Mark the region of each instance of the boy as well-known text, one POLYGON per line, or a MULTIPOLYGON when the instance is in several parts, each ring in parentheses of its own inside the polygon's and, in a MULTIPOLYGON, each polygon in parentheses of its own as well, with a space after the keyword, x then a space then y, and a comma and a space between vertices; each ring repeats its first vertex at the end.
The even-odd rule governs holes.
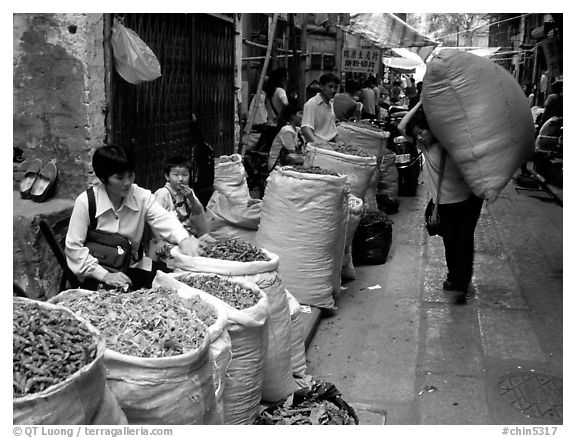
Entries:
POLYGON ((335 115, 333 105, 333 100, 340 82, 338 78, 329 72, 320 76, 319 83, 321 91, 305 103, 303 111, 302 126, 302 133, 306 142, 323 141, 335 141, 338 133, 335 122, 335 115))
MULTIPOLYGON (((167 210, 174 213, 187 231, 192 235, 199 237, 209 232, 208 225, 205 216, 205 212, 204 208, 189 185, 191 169, 191 164, 186 158, 179 156, 170 157, 164 169, 164 175, 166 180, 166 184, 155 192, 156 201, 167 210)), ((167 256, 170 248, 167 243, 154 233, 150 243, 149 256, 154 260, 167 256)))

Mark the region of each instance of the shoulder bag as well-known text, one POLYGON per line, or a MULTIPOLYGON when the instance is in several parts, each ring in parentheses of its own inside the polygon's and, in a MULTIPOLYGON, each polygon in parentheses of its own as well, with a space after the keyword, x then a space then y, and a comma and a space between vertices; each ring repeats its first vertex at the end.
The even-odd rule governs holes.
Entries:
POLYGON ((439 172, 438 182, 437 189, 437 200, 436 204, 431 198, 425 210, 425 220, 427 231, 429 236, 433 236, 438 235, 442 236, 442 231, 441 227, 440 218, 438 214, 438 206, 440 202, 441 194, 441 184, 443 177, 445 165, 446 157, 446 150, 442 148, 441 160, 439 172))
POLYGON ((88 198, 88 205, 89 209, 90 223, 84 245, 88 248, 90 254, 98 260, 99 264, 111 272, 126 272, 130 264, 132 253, 132 246, 129 240, 125 237, 117 233, 112 233, 96 229, 97 221, 95 216, 96 210, 96 206, 94 188, 92 187, 86 191, 88 198))

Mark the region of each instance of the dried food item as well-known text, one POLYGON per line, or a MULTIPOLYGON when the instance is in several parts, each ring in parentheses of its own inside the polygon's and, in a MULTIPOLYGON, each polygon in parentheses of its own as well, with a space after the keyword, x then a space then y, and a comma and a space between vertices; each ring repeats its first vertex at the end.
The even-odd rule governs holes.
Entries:
POLYGON ((332 170, 328 169, 321 168, 317 166, 306 167, 300 166, 294 166, 296 167, 291 167, 290 170, 293 170, 302 173, 316 174, 323 175, 340 176, 340 175, 332 170))
POLYGON ((283 402, 264 409, 254 424, 261 425, 292 425, 296 424, 315 425, 357 425, 359 421, 354 409, 342 399, 341 394, 330 382, 313 382, 310 387, 297 390, 283 402))
POLYGON ((354 122, 345 122, 347 123, 378 133, 382 133, 384 130, 379 128, 379 127, 370 122, 356 121, 354 122))
POLYGON ((73 315, 63 310, 44 307, 37 303, 17 301, 13 301, 13 393, 16 398, 40 392, 64 380, 95 359, 97 352, 97 340, 95 335, 80 321, 73 315))
POLYGON ((120 353, 140 357, 169 357, 183 354, 200 347, 206 335, 206 329, 216 321, 217 317, 216 311, 208 304, 196 299, 182 300, 173 289, 160 288, 142 289, 126 293, 103 290, 98 293, 88 294, 66 294, 59 302, 90 321, 102 333, 106 340, 107 347, 120 353))
POLYGON ((209 242, 204 248, 203 253, 203 257, 243 262, 264 261, 270 261, 270 258, 259 248, 251 244, 240 239, 235 238, 221 241, 209 242))
POLYGON ((362 157, 370 157, 371 155, 366 153, 365 151, 354 145, 349 143, 343 142, 339 142, 335 143, 329 143, 333 151, 344 154, 357 156, 362 157))
POLYGON ((196 275, 184 274, 176 277, 177 280, 191 287, 201 290, 218 298, 237 310, 243 310, 251 307, 257 304, 260 299, 259 294, 254 290, 246 288, 237 283, 215 275, 196 275))

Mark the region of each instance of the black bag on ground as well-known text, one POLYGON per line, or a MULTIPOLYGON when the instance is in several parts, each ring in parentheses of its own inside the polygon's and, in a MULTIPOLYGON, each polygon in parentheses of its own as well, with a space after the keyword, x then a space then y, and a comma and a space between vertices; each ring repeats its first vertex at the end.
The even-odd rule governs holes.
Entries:
POLYGON ((128 239, 116 233, 112 233, 100 230, 96 230, 96 223, 95 212, 96 210, 94 188, 93 187, 85 191, 87 192, 89 209, 90 223, 86 238, 84 245, 88 248, 90 254, 98 260, 99 264, 111 272, 125 272, 128 268, 130 264, 132 253, 132 245, 128 239))
POLYGON ((367 213, 363 215, 355 232, 352 245, 352 258, 354 265, 370 265, 383 264, 386 262, 392 243, 392 222, 384 212, 377 211, 367 213))

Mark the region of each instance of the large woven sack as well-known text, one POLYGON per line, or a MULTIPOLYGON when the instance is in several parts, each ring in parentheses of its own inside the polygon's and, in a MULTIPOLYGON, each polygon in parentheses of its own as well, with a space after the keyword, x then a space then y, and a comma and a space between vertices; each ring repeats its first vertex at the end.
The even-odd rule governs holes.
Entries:
POLYGON ((348 216, 348 198, 349 190, 346 176, 324 175, 298 172, 288 167, 274 169, 268 178, 267 187, 263 200, 261 222, 255 241, 256 245, 278 255, 280 259, 279 273, 286 287, 297 299, 300 303, 332 310, 335 306, 334 295, 340 291, 340 279, 348 216))
POLYGON ((192 257, 185 255, 176 248, 172 251, 174 267, 189 272, 211 273, 223 275, 229 278, 245 280, 256 284, 267 296, 270 310, 270 315, 268 321, 268 348, 265 356, 263 369, 264 375, 262 394, 262 400, 268 402, 274 402, 286 397, 294 391, 294 385, 290 363, 290 345, 291 339, 289 306, 285 295, 283 282, 278 274, 279 256, 263 249, 265 254, 269 257, 269 261, 263 261, 245 262, 215 259, 203 257, 192 257))
POLYGON ((13 399, 13 424, 63 425, 72 424, 80 425, 101 424, 127 424, 126 418, 106 385, 106 370, 104 364, 105 341, 99 332, 83 318, 75 314, 63 306, 50 302, 34 301, 26 298, 14 297, 14 302, 25 302, 54 311, 68 313, 81 324, 87 327, 97 341, 97 351, 95 359, 62 381, 40 392, 13 399))
POLYGON ((432 133, 446 149, 475 195, 490 201, 495 199, 511 178, 516 170, 531 157, 534 151, 535 130, 531 112, 526 97, 516 79, 505 69, 491 60, 469 53, 452 49, 444 49, 429 62, 423 81, 422 102, 432 133))
POLYGON ((248 197, 237 197, 234 195, 226 195, 220 192, 215 191, 208 202, 206 208, 206 214, 207 220, 210 230, 210 235, 218 240, 224 240, 234 238, 240 238, 249 242, 253 241, 254 237, 260 221, 261 200, 248 197))
MULTIPOLYGON (((377 186, 377 192, 381 195, 387 195, 390 200, 396 201, 398 196, 399 182, 399 177, 398 170, 395 163, 396 158, 396 154, 392 151, 388 149, 385 149, 380 164, 379 180, 377 186)), ((373 208, 371 211, 375 211, 373 208)))
POLYGON ((256 305, 242 310, 236 309, 215 296, 201 290, 193 288, 177 280, 180 275, 193 276, 207 274, 196 272, 186 272, 180 270, 167 275, 157 274, 156 279, 167 285, 176 285, 179 294, 183 296, 192 295, 199 295, 215 306, 225 309, 228 321, 227 329, 231 339, 231 351, 232 357, 226 375, 223 398, 224 412, 224 425, 243 425, 252 424, 258 416, 261 400, 264 376, 263 368, 268 344, 268 320, 270 312, 268 298, 254 283, 226 276, 222 277, 239 284, 243 287, 257 291, 260 298, 256 305))
POLYGON ((239 200, 242 199, 250 198, 249 190, 246 178, 246 171, 243 164, 243 157, 239 154, 233 154, 229 156, 221 156, 215 160, 214 169, 214 190, 228 197, 239 200))
POLYGON ((177 290, 179 295, 184 299, 188 299, 194 297, 198 298, 210 304, 217 311, 219 320, 224 319, 226 324, 219 323, 215 324, 208 328, 208 333, 210 341, 210 354, 212 362, 214 386, 218 411, 223 419, 224 417, 224 404, 223 397, 226 377, 232 356, 232 349, 230 336, 227 329, 228 316, 226 307, 221 305, 221 301, 213 299, 211 295, 195 289, 185 287, 182 283, 176 281, 172 276, 161 271, 158 271, 153 281, 152 287, 164 287, 177 290))
POLYGON ((337 126, 338 134, 338 140, 348 142, 356 145, 370 155, 376 156, 378 161, 386 146, 390 133, 379 129, 375 127, 368 126, 361 122, 346 122, 340 124, 337 126))
POLYGON ((376 195, 380 178, 382 160, 385 153, 390 133, 361 122, 346 122, 338 125, 338 140, 352 143, 368 154, 375 156, 377 161, 377 167, 369 183, 363 199, 366 205, 367 211, 378 211, 376 195))
POLYGON ((231 238, 241 238, 251 242, 259 225, 260 217, 260 200, 251 198, 246 179, 246 173, 243 163, 243 158, 239 153, 228 156, 222 156, 216 159, 215 167, 214 191, 206 206, 208 224, 210 228, 210 234, 218 240, 223 240, 231 238))
POLYGON ((292 371, 294 375, 303 376, 305 375, 307 370, 306 359, 305 336, 305 331, 301 316, 301 309, 300 305, 294 296, 286 289, 285 291, 289 306, 291 321, 291 346, 290 350, 291 358, 292 371))
MULTIPOLYGON (((219 330, 226 322, 224 314, 219 314, 217 320, 214 324, 218 328, 209 328, 208 333, 200 347, 180 355, 169 357, 139 357, 121 353, 106 347, 103 360, 107 370, 107 382, 125 414, 129 424, 222 424, 223 420, 216 403, 212 365, 210 354, 210 330, 219 330)), ((70 294, 92 294, 97 292, 82 290, 68 290, 51 299, 65 305, 65 299, 70 294)))
POLYGON ((330 145, 325 143, 317 142, 307 143, 304 157, 306 166, 315 166, 335 171, 339 174, 347 176, 350 187, 350 193, 355 196, 363 199, 377 169, 377 165, 376 156, 363 157, 354 155, 340 153, 330 149, 330 145))

